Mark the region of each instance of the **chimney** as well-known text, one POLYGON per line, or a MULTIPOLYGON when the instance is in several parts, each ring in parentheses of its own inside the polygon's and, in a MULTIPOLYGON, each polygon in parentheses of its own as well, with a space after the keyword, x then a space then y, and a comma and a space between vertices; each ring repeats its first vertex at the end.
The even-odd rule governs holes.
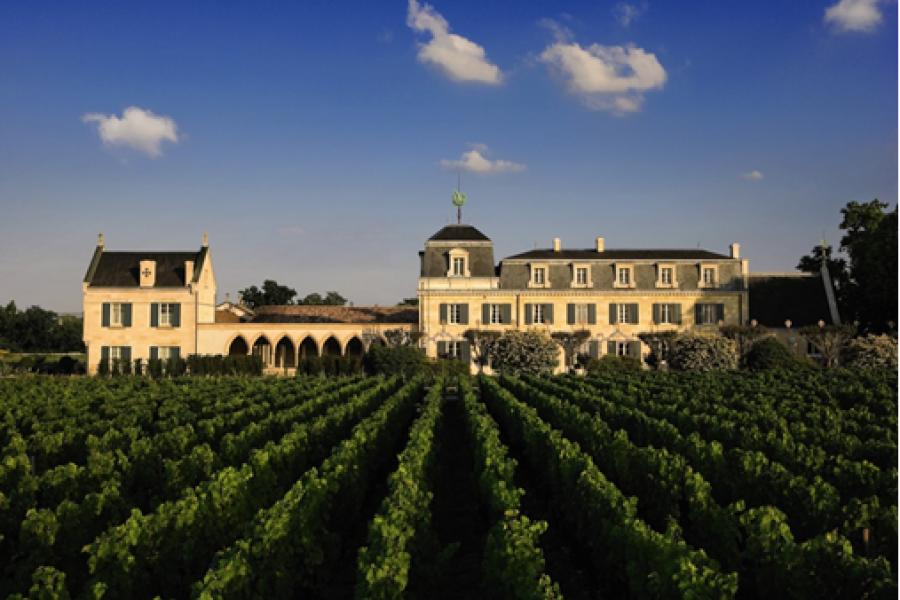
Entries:
POLYGON ((600 253, 604 252, 605 246, 605 241, 603 237, 599 237, 597 238, 596 239, 596 249, 598 253, 600 253))
POLYGON ((730 255, 732 259, 740 259, 740 245, 737 243, 732 243, 730 246, 730 255))
POLYGON ((101 233, 99 234, 98 235, 98 247, 103 248, 104 248, 103 234, 101 233))
POLYGON ((561 248, 561 242, 560 238, 554 238, 553 243, 553 251, 556 252, 560 252, 561 248))
POLYGON ((140 287, 152 287, 155 285, 156 275, 156 264, 154 260, 141 260, 140 262, 139 273, 140 287))
POLYGON ((193 279, 194 267, 194 261, 185 261, 185 286, 190 285, 193 279))
POLYGON ((205 233, 203 235, 203 247, 208 247, 208 235, 209 234, 205 233))

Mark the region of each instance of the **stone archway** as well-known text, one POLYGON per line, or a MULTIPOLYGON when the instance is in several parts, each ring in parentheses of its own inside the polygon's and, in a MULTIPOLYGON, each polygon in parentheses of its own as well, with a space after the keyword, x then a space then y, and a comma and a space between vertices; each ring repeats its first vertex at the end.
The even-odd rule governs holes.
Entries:
POLYGON ((261 335, 254 343, 252 351, 253 355, 261 356, 264 367, 270 367, 273 363, 273 348, 269 340, 265 335, 261 335))
POLYGON ((249 355, 249 346, 247 342, 243 336, 239 335, 229 344, 227 354, 230 355, 249 355))
POLYGON ((364 346, 361 340, 358 337, 354 336, 347 342, 345 349, 344 354, 350 356, 362 356, 365 352, 364 346))
POLYGON ((274 355, 275 366, 279 368, 296 368, 296 353, 294 344, 288 336, 283 336, 275 346, 274 355))
POLYGON ((334 336, 329 336, 323 343, 321 352, 322 356, 339 356, 342 354, 341 349, 341 345, 338 341, 334 336))
POLYGON ((298 352, 301 359, 311 357, 315 357, 319 356, 319 348, 315 340, 310 336, 306 336, 298 346, 298 352))

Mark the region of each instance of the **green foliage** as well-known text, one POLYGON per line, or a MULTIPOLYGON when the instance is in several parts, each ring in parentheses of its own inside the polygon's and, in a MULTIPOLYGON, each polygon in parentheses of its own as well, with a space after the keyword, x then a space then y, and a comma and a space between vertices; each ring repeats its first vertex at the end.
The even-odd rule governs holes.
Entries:
POLYGON ((640 358, 632 356, 620 356, 612 354, 607 354, 598 359, 592 358, 587 362, 585 369, 588 376, 609 372, 629 372, 642 371, 643 369, 640 358))
POLYGON ((470 365, 456 358, 432 358, 428 357, 425 362, 424 367, 425 372, 428 373, 431 379, 435 379, 440 377, 451 378, 462 376, 471 376, 470 365))
POLYGON ((262 306, 273 305, 289 305, 293 304, 293 300, 297 293, 295 289, 280 285, 275 280, 265 280, 261 289, 254 286, 239 291, 240 298, 242 303, 252 309, 262 306))
POLYGON ((336 291, 328 291, 324 297, 317 293, 312 293, 297 301, 297 305, 328 306, 345 306, 348 300, 336 291))
POLYGON ((813 366, 809 361, 803 361, 798 357, 784 344, 774 337, 766 337, 756 341, 742 359, 743 366, 752 371, 763 371, 777 369, 788 369, 809 368, 813 366))
POLYGON ((847 346, 844 357, 844 366, 854 369, 870 369, 887 368, 898 369, 898 339, 887 335, 878 335, 870 334, 852 339, 847 346))
POLYGON ((736 343, 738 353, 740 357, 744 357, 758 340, 767 336, 771 335, 769 331, 765 326, 759 325, 728 325, 719 327, 719 332, 722 336, 732 340, 736 343))
POLYGON ((738 356, 737 347, 734 341, 719 335, 709 335, 689 332, 680 335, 673 341, 669 365, 672 369, 686 371, 723 371, 736 369, 738 365, 738 356))
POLYGON ((813 345, 820 355, 823 366, 833 368, 838 366, 842 350, 855 334, 856 328, 851 325, 823 325, 802 327, 799 331, 806 341, 813 345))
POLYGON ((55 353, 70 352, 84 352, 83 335, 83 318, 62 315, 33 306, 23 311, 19 310, 12 301, 6 307, 0 306, 0 347, 17 352, 51 352, 55 353))
POLYGON ((554 340, 543 332, 534 329, 525 331, 515 330, 507 330, 497 339, 491 365, 496 372, 512 375, 533 374, 538 375, 552 373, 559 363, 559 348, 554 340))
POLYGON ((369 350, 363 360, 364 367, 367 373, 375 375, 382 374, 389 376, 400 375, 406 378, 411 378, 423 370, 426 360, 425 355, 415 347, 409 346, 399 346, 391 347, 374 345, 369 350))

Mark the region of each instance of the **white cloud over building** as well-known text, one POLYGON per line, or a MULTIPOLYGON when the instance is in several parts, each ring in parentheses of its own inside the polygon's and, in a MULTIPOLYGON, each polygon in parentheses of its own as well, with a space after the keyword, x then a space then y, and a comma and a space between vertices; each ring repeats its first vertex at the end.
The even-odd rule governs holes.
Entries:
POLYGON ((491 152, 485 144, 471 144, 472 150, 463 153, 459 160, 444 159, 440 161, 441 166, 447 170, 462 171, 482 175, 492 175, 496 174, 522 172, 526 170, 525 165, 503 160, 490 160, 484 156, 491 152))
POLYGON ((105 115, 97 113, 85 114, 81 120, 86 123, 97 123, 98 131, 103 143, 108 146, 126 146, 154 157, 161 155, 161 147, 163 142, 168 141, 174 143, 178 143, 177 123, 169 117, 156 115, 151 111, 132 106, 124 110, 121 119, 115 115, 105 115))

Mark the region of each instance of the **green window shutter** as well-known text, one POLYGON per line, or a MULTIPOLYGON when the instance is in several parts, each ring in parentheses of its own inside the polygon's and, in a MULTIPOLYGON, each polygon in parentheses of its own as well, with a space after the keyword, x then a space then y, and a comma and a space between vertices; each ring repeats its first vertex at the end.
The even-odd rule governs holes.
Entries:
POLYGON ((609 324, 618 324, 617 313, 617 304, 611 303, 609 306, 609 324))
POLYGON ((633 303, 628 305, 629 319, 630 323, 635 324, 639 324, 639 307, 637 303, 633 303))
POLYGON ((661 321, 661 305, 656 303, 652 304, 653 319, 653 323, 658 325, 661 321))
POLYGON ((592 304, 588 304, 588 324, 592 325, 596 324, 597 320, 597 312, 595 304, 591 303, 592 304))
POLYGON ((159 307, 159 303, 150 303, 150 326, 156 328, 154 327, 158 327, 159 307))
POLYGON ((673 304, 674 320, 674 324, 682 324, 682 308, 681 304, 673 304))
POLYGON ((698 325, 702 324, 702 305, 698 303, 699 304, 695 304, 695 324, 698 325))
POLYGON ((599 358, 600 352, 600 342, 596 341, 591 341, 589 344, 589 354, 591 358, 599 358))
POLYGON ((501 313, 504 324, 510 324, 512 320, 511 317, 511 304, 503 304, 501 307, 501 313))
POLYGON ((150 349, 150 358, 151 360, 155 360, 159 358, 159 354, 158 347, 156 346, 151 346, 150 349))
POLYGON ((634 341, 629 343, 629 355, 637 358, 641 358, 641 341, 634 341))
POLYGON ((567 324, 575 324, 575 304, 569 303, 567 306, 567 324))
POLYGON ((545 322, 549 324, 554 324, 554 308, 553 304, 545 304, 544 306, 545 318, 545 322))
POLYGON ((491 322, 491 305, 486 303, 482 305, 482 325, 489 325, 491 322))
POLYGON ((460 324, 467 325, 469 322, 469 304, 460 304, 460 324))
POLYGON ((108 346, 102 346, 101 349, 101 360, 109 360, 110 352, 110 347, 108 346))
POLYGON ((132 327, 132 303, 124 303, 122 307, 122 319, 124 327, 132 327))
POLYGON ((533 311, 532 304, 527 303, 524 305, 525 311, 525 325, 529 325, 533 323, 533 311))
POLYGON ((110 327, 110 313, 111 315, 110 303, 103 303, 102 306, 101 327, 110 327))
POLYGON ((607 354, 614 355, 616 354, 616 342, 612 341, 608 341, 610 342, 607 342, 607 354))
POLYGON ((123 361, 131 361, 131 346, 122 346, 120 352, 120 356, 123 361))
POLYGON ((460 343, 460 358, 463 363, 468 364, 471 362, 471 346, 469 341, 465 341, 460 343))
POLYGON ((177 303, 172 305, 171 323, 173 327, 180 327, 181 323, 180 321, 181 311, 181 304, 177 303))
POLYGON ((444 303, 439 305, 439 318, 441 322, 446 323, 448 322, 448 305, 444 303))
POLYGON ((722 320, 724 323, 725 315, 725 305, 723 304, 717 304, 716 307, 717 320, 722 320))
POLYGON ((445 356, 447 353, 447 342, 443 341, 439 341, 438 343, 437 341, 437 346, 438 356, 445 356))
POLYGON ((170 350, 170 356, 176 360, 180 358, 180 347, 172 347, 170 350))

